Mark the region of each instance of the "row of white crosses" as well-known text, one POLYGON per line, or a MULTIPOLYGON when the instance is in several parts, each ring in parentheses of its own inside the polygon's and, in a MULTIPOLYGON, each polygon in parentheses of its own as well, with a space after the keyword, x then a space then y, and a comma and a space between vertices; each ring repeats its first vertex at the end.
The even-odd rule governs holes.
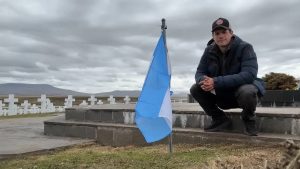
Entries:
POLYGON ((38 113, 58 112, 60 112, 64 111, 64 108, 62 107, 55 108, 55 106, 51 102, 49 98, 46 98, 46 95, 41 95, 41 98, 38 99, 38 102, 41 102, 40 107, 35 104, 32 104, 32 105, 27 101, 29 100, 24 100, 24 101, 19 108, 15 103, 19 101, 18 100, 16 97, 15 99, 13 94, 9 94, 9 97, 5 99, 4 100, 5 103, 8 103, 8 105, 7 109, 5 109, 5 105, 0 99, 0 115, 4 116, 5 115, 15 115, 19 114, 38 113))
MULTIPOLYGON (((91 106, 96 105, 102 105, 103 103, 101 99, 99 99, 99 100, 93 95, 92 94, 90 98, 88 98, 88 102, 89 101, 91 106), (98 102, 96 101, 98 100, 98 102)), ((112 95, 107 99, 109 102, 109 104, 116 104, 115 101, 115 97, 114 99, 112 95)), ((82 103, 79 104, 79 106, 87 106, 89 105, 87 101, 85 100, 83 100, 82 103)))
MULTIPOLYGON (((66 108, 69 108, 73 106, 73 101, 74 103, 75 99, 73 99, 72 95, 68 95, 68 98, 65 99, 65 104, 66 108)), ((94 95, 91 95, 90 99, 89 97, 88 100, 90 103, 90 105, 95 105, 96 100, 97 102, 97 97, 96 99, 94 95)), ((87 101, 85 100, 83 100, 82 103, 79 104, 79 106, 87 106, 89 105, 87 101)), ((98 102, 96 104, 99 105, 104 103, 100 100, 98 100, 98 102)))
MULTIPOLYGON (((65 108, 69 108, 73 106, 73 103, 75 100, 72 95, 68 95, 68 96, 65 100, 64 106, 59 106, 56 108, 51 102, 49 98, 47 98, 45 94, 41 95, 41 97, 36 101, 40 102, 40 106, 35 105, 37 104, 32 104, 32 105, 27 101, 29 100, 24 100, 24 101, 19 108, 15 103, 19 101, 17 100, 19 99, 15 98, 13 94, 9 94, 8 98, 4 99, 4 104, 1 99, 0 102, 0 116, 7 115, 27 114, 30 113, 41 113, 56 112, 60 112, 64 111, 65 108), (5 103, 9 103, 7 109, 5 109, 5 103)), ((92 94, 90 98, 88 98, 88 102, 84 100, 78 105, 81 106, 87 106, 92 105, 90 106, 97 105, 101 105, 103 104, 102 100, 98 99, 93 95, 92 94), (89 101, 90 104, 88 104, 89 101)), ((110 104, 116 104, 115 98, 111 95, 107 100, 110 104)), ((129 96, 127 96, 123 99, 125 104, 129 104, 130 100, 129 96)))
MULTIPOLYGON (((101 105, 103 104, 102 100, 99 99, 97 103, 97 97, 96 99, 94 95, 90 95, 92 96, 89 98, 88 98, 88 102, 86 100, 84 100, 78 105, 81 106, 89 106, 89 104, 88 104, 89 101, 91 106, 96 105, 101 105)), ((107 100, 109 103, 110 104, 116 104, 116 100, 115 99, 111 94, 107 100)), ((130 96, 125 96, 124 100, 124 104, 130 104, 130 100, 132 100, 128 97, 130 96)))

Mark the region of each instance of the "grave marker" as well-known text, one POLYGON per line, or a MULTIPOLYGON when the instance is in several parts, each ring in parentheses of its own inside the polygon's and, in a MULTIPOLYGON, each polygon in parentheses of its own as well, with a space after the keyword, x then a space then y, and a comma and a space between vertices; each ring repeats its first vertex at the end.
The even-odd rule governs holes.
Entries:
POLYGON ((9 94, 9 97, 5 99, 4 98, 4 102, 8 103, 8 115, 16 115, 17 113, 17 105, 13 104, 16 102, 18 102, 18 99, 16 98, 14 98, 14 94, 9 94))
POLYGON ((65 104, 64 104, 66 108, 70 108, 74 105, 71 104, 76 100, 74 99, 73 99, 72 95, 68 95, 68 98, 65 99, 65 104))
POLYGON ((23 113, 25 114, 29 113, 29 109, 30 103, 28 103, 28 100, 24 100, 24 102, 20 105, 23 106, 23 113))
POLYGON ((129 96, 127 96, 124 98, 125 104, 129 104, 131 99, 130 100, 129 96))
POLYGON ((30 112, 36 114, 34 113, 39 113, 40 108, 39 110, 38 106, 35 105, 37 104, 33 104, 30 109, 30 112))
POLYGON ((109 101, 109 104, 116 104, 115 99, 111 94, 110 96, 107 100, 109 101))
POLYGON ((84 101, 83 99, 82 103, 79 104, 79 106, 87 106, 88 104, 85 99, 84 101))
POLYGON ((97 97, 96 99, 94 95, 90 95, 92 96, 89 98, 88 97, 88 101, 90 101, 90 105, 95 105, 96 100, 97 102, 97 97))
POLYGON ((46 99, 46 112, 55 112, 55 109, 53 105, 53 103, 51 103, 50 99, 48 98, 46 99), (54 110, 53 110, 54 109, 54 110))
POLYGON ((1 99, 0 102, 0 115, 4 116, 4 112, 3 107, 5 106, 4 102, 3 104, 1 99))
POLYGON ((41 98, 38 99, 38 102, 41 102, 41 113, 46 113, 47 112, 46 109, 46 101, 47 99, 45 94, 41 95, 41 98))
POLYGON ((101 99, 99 101, 98 99, 97 105, 102 105, 103 103, 101 99))

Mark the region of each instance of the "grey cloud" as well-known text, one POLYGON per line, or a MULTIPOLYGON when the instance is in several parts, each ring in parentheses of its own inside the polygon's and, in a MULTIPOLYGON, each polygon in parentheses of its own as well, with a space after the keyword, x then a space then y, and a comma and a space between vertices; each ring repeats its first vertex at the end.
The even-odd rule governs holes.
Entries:
POLYGON ((78 0, 68 0, 64 1, 54 0, 46 3, 36 0, 29 1, 21 0, 17 2, 5 0, 1 2, 0 11, 5 11, 0 13, 0 78, 0 82, 25 82, 48 83, 60 87, 64 87, 90 93, 119 89, 128 89, 135 90, 140 89, 148 69, 156 43, 160 34, 160 21, 164 16, 167 21, 167 38, 169 53, 171 59, 174 84, 173 89, 187 91, 194 80, 194 73, 207 42, 211 37, 211 22, 220 16, 228 17, 236 34, 253 45, 258 57, 260 65, 260 74, 268 73, 270 70, 291 72, 296 76, 300 77, 295 71, 290 71, 291 67, 300 62, 298 45, 300 32, 296 29, 300 26, 297 20, 300 14, 298 8, 300 2, 291 0, 282 2, 278 0, 272 1, 252 1, 245 5, 240 1, 230 4, 225 2, 213 1, 162 1, 158 0, 148 1, 131 0, 125 1, 119 0, 113 1, 105 0, 101 1, 93 0, 82 1, 78 0))

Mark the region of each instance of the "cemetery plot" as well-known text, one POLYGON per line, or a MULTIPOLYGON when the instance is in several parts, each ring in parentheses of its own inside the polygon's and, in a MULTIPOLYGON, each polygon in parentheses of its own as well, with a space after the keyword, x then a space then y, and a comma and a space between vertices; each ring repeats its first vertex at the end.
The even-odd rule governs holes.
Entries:
MULTIPOLYGON (((58 112, 64 112, 66 108, 70 108, 77 105, 81 107, 88 106, 92 106, 96 105, 100 106, 104 104, 117 104, 116 98, 112 95, 107 98, 105 102, 100 99, 96 98, 94 94, 89 97, 78 97, 75 103, 75 99, 72 95, 68 95, 67 98, 59 98, 60 100, 56 97, 48 97, 43 93, 39 98, 33 97, 21 97, 20 99, 15 97, 14 94, 9 94, 8 98, 0 98, 0 116, 10 116, 24 114, 28 114, 58 112), (54 99, 54 102, 50 101, 54 99), (60 103, 63 102, 63 104, 60 103)), ((126 96, 121 99, 119 98, 118 100, 120 104, 130 104, 132 99, 128 96, 126 96)))

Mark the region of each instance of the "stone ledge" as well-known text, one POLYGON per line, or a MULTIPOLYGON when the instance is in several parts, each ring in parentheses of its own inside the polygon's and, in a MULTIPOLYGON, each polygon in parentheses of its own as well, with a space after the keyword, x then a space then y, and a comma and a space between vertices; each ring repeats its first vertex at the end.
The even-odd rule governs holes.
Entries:
MULTIPOLYGON (((298 108, 269 108, 260 110, 264 110, 263 113, 257 113, 257 124, 259 132, 274 133, 289 134, 296 135, 300 135, 300 118, 299 120, 300 111, 298 115, 297 113, 300 109, 298 108), (272 114, 271 111, 277 112, 272 114), (282 114, 278 113, 278 112, 282 112, 282 114)), ((102 106, 102 108, 96 109, 78 109, 74 108, 66 110, 66 117, 67 121, 71 120, 74 121, 78 121, 78 125, 81 122, 99 122, 124 124, 135 125, 134 117, 135 113, 133 112, 125 112, 129 109, 112 109, 108 109, 108 105, 105 110, 102 106)), ((200 106, 193 104, 185 104, 181 105, 177 105, 181 109, 177 109, 173 110, 173 127, 188 128, 203 128, 209 124, 211 120, 203 111, 193 111, 190 109, 196 109, 197 106, 200 110, 200 106)), ((239 133, 244 131, 244 126, 240 116, 240 109, 232 109, 225 112, 232 119, 233 125, 232 129, 229 131, 239 133)), ((118 108, 125 108, 129 105, 122 104, 118 108)), ((113 106, 118 107, 118 104, 113 106)))
MULTIPOLYGON (((101 110, 105 110, 105 112, 135 112, 135 104, 104 104, 106 105, 101 105, 87 106, 83 107, 75 106, 71 108, 66 108, 66 111, 80 111, 85 112, 89 110, 96 111, 100 112, 101 110)), ((294 118, 299 118, 300 120, 300 108, 287 108, 279 107, 281 108, 263 107, 257 107, 256 112, 257 116, 263 116, 265 117, 274 116, 294 118)), ((196 103, 174 103, 172 104, 173 114, 196 114, 205 115, 205 114, 202 108, 196 103)), ((235 114, 240 114, 241 110, 242 109, 231 109, 227 110, 224 110, 226 113, 234 115, 235 114)))
MULTIPOLYGON (((65 136, 70 136, 77 137, 86 138, 87 134, 78 134, 74 133, 74 129, 71 133, 65 132, 69 130, 68 128, 74 128, 74 126, 81 126, 81 128, 85 126, 91 128, 92 126, 97 134, 93 135, 95 140, 100 144, 105 145, 115 146, 136 145, 147 145, 143 137, 137 127, 133 125, 129 125, 108 123, 94 123, 80 122, 49 121, 45 121, 45 133, 48 135, 65 136), (59 130, 59 128, 64 128, 64 130, 59 130), (57 131, 64 132, 60 134, 57 131)), ((204 143, 221 142, 233 143, 234 142, 245 142, 261 144, 269 143, 267 144, 282 142, 287 139, 293 140, 296 142, 300 142, 300 136, 291 135, 287 134, 279 134, 261 133, 256 137, 252 137, 241 134, 234 133, 218 132, 205 132, 201 129, 194 129, 188 128, 184 129, 180 128, 173 128, 173 144, 181 143, 198 144, 204 143)), ((168 143, 168 138, 166 138, 156 143, 168 143)))

